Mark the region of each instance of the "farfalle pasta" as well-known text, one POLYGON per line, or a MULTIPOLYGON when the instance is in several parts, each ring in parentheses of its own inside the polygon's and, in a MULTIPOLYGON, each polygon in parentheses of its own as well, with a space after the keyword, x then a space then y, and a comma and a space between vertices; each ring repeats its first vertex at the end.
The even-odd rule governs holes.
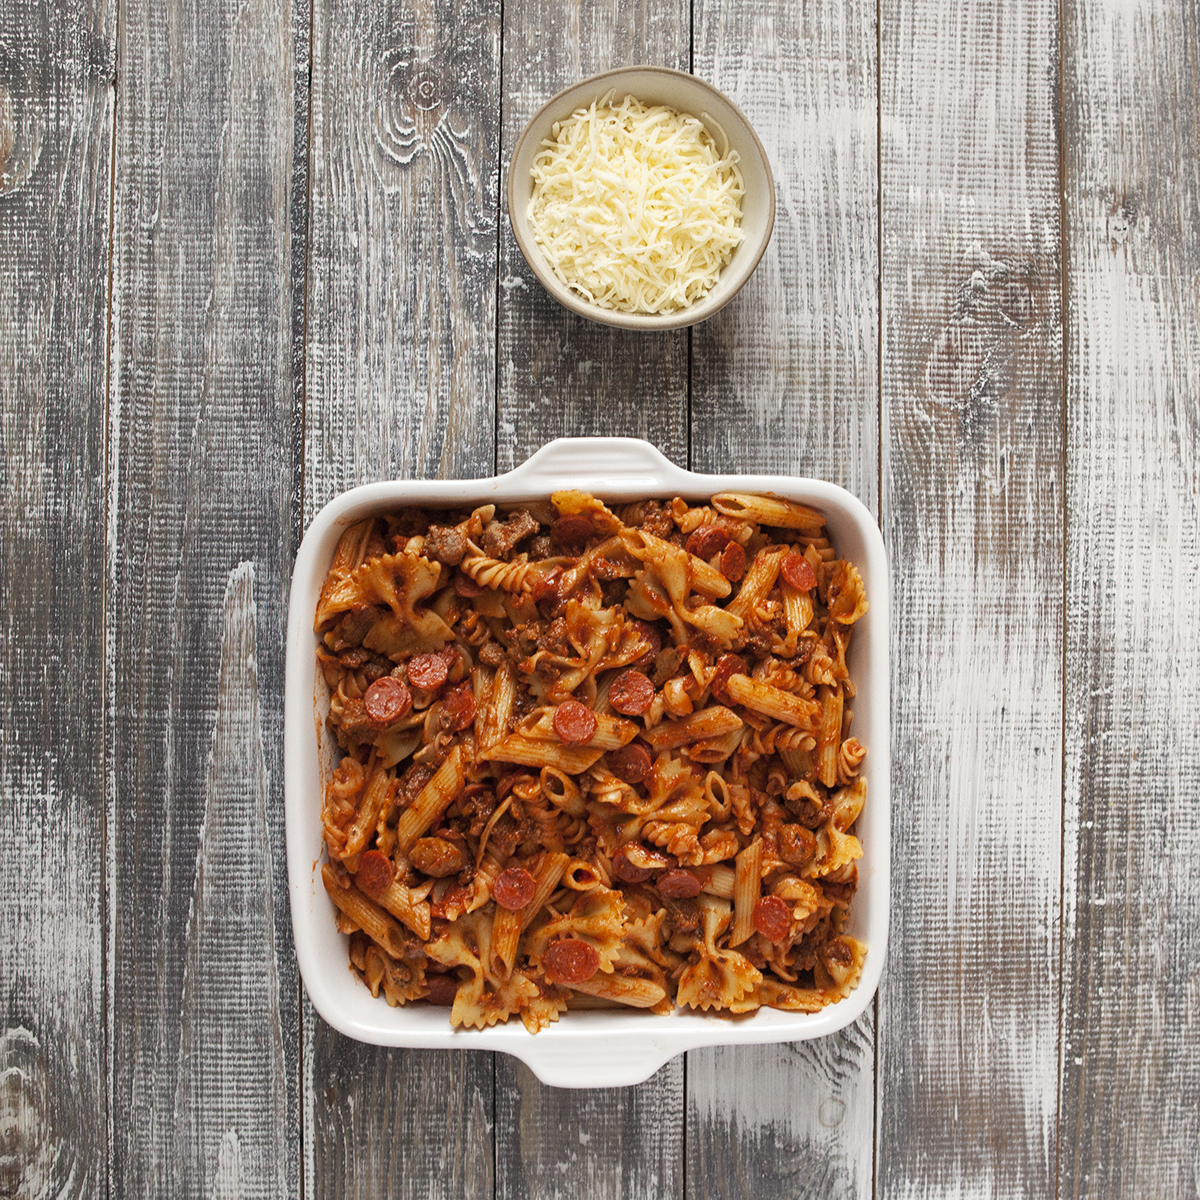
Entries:
POLYGON ((663 1014, 676 1007, 739 1015, 763 1006, 811 1013, 850 994, 861 975, 867 947, 845 932, 862 848, 854 829, 866 800, 865 749, 850 733, 854 688, 845 661, 854 626, 868 609, 861 575, 830 546, 820 512, 782 498, 725 492, 704 503, 648 500, 612 509, 587 493, 569 491, 509 510, 398 510, 351 525, 339 542, 316 609, 317 659, 330 691, 329 725, 343 753, 324 789, 325 884, 349 943, 350 968, 387 1003, 445 1005, 455 1028, 484 1028, 517 1016, 535 1034, 573 1008, 625 1007, 663 1014))

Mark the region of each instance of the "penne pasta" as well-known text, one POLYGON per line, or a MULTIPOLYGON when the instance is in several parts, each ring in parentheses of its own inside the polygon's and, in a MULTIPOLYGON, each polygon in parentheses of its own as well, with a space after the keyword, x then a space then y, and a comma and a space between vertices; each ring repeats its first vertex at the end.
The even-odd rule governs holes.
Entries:
POLYGON ((397 845, 401 852, 407 854, 413 844, 441 814, 462 789, 464 781, 463 751, 461 746, 456 746, 428 784, 423 788, 409 808, 401 815, 397 828, 397 845))
POLYGON ((763 840, 758 838, 737 855, 733 893, 734 915, 729 938, 729 946, 737 946, 747 940, 754 931, 753 915, 761 894, 761 872, 763 857, 763 840))
POLYGON ((824 525, 824 518, 818 511, 790 500, 738 492, 725 492, 712 497, 712 505, 718 512, 731 517, 777 528, 804 530, 818 529, 824 525))
POLYGON ((710 739, 741 731, 744 722, 731 709, 718 705, 706 708, 674 721, 664 722, 643 733, 642 737, 655 751, 671 750, 704 739, 710 739))
POLYGON ((739 704, 800 729, 815 730, 818 718, 823 711, 821 704, 742 675, 732 675, 727 682, 726 688, 730 696, 739 704))

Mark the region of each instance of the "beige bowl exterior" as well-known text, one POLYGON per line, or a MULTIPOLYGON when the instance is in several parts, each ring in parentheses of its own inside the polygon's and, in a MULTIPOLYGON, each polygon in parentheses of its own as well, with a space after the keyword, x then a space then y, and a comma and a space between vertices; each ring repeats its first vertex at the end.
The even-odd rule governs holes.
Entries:
POLYGON ((509 218, 520 250, 541 284, 559 302, 576 313, 602 323, 636 330, 658 330, 687 326, 706 320, 730 302, 756 269, 770 239, 775 217, 775 190, 772 172, 763 146, 742 111, 717 89, 692 75, 662 67, 638 66, 597 74, 557 94, 536 113, 524 129, 510 164, 507 185, 509 218), (746 237, 707 295, 688 308, 669 314, 631 314, 598 307, 562 284, 539 249, 528 218, 532 162, 555 122, 603 97, 610 89, 619 98, 630 93, 646 104, 662 104, 699 117, 721 145, 720 136, 712 122, 719 124, 739 157, 745 185, 742 225, 746 237))

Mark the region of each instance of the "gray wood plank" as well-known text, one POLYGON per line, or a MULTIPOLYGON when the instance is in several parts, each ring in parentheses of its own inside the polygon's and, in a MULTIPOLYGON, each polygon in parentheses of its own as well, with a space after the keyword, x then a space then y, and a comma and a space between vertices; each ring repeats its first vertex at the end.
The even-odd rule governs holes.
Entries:
MULTIPOLYGON (((499 0, 436 1, 413 6, 364 0, 318 0, 313 9, 310 242, 307 311, 304 501, 306 522, 330 497, 355 484, 388 477, 475 477, 491 475, 494 463, 496 232, 499 138, 499 0)), ((304 1003, 305 1189, 309 1197, 492 1197, 493 1066, 491 1054, 400 1051, 357 1045, 326 1026, 304 1003)))
POLYGON ((499 469, 508 470, 555 436, 637 436, 652 441, 668 458, 687 465, 688 331, 642 334, 609 328, 568 312, 545 292, 522 257, 508 220, 506 190, 508 164, 526 122, 550 96, 592 74, 632 64, 651 64, 689 70, 691 21, 689 5, 678 0, 652 6, 625 0, 580 0, 566 5, 524 0, 504 6, 503 129, 499 284, 497 454, 499 469))
POLYGON ((109 431, 109 946, 114 1195, 277 1196, 299 1191, 298 989, 286 909, 281 744, 285 587, 295 533, 296 431, 293 367, 294 225, 304 219, 296 177, 292 9, 277 0, 253 0, 241 5, 130 3, 122 5, 114 218, 112 388, 109 431))
POLYGON ((415 6, 371 0, 319 0, 314 4, 311 145, 311 204, 308 309, 305 498, 307 514, 350 485, 386 477, 474 477, 491 474, 494 458, 496 231, 499 131, 499 0, 430 0, 415 6))
POLYGON ((1200 1064, 1196 1056, 1200 969, 1200 632, 1194 586, 1200 569, 1197 456, 1200 439, 1200 255, 1195 234, 1200 218, 1200 78, 1200 8, 1156 0, 1117 5, 1080 0, 1064 6, 1064 109, 1066 233, 1071 280, 1068 334, 1066 784, 1062 1076, 1058 1194, 1065 1197, 1193 1196, 1200 1192, 1200 1064))
POLYGON ((583 1196, 597 1200, 683 1196, 683 1058, 678 1056, 642 1085, 612 1089, 559 1090, 541 1085, 527 1068, 507 1056, 497 1056, 496 1105, 496 1196, 534 1200, 571 1200, 583 1196))
POLYGON ((1058 7, 1054 0, 921 3, 885 0, 880 9, 883 348, 882 511, 893 564, 893 899, 889 962, 878 1006, 878 1191, 883 1195, 1051 1195, 1055 1186, 1061 820, 1063 431, 1058 104, 1058 7))
MULTIPOLYGON (((810 475, 842 483, 873 509, 877 503, 878 456, 877 46, 874 3, 827 0, 801 7, 778 0, 704 0, 696 5, 696 72, 724 89, 745 110, 768 150, 777 184, 777 219, 771 246, 744 293, 716 318, 693 331, 692 459, 698 470, 765 471, 810 475)), ((874 1114, 874 1021, 870 1013, 841 1035, 812 1043, 699 1051, 688 1055, 687 1195, 701 1197, 865 1196, 871 1193, 874 1114)))
POLYGON ((0 614, 0 926, 0 1194, 7 1196, 101 1195, 107 1186, 107 1091, 104 1028, 104 730, 99 688, 104 659, 104 448, 115 5, 102 0, 54 5, 16 0, 0 8, 0 614))
MULTIPOLYGON (((605 327, 568 313, 545 293, 520 255, 504 207, 500 232, 497 429, 497 467, 507 470, 556 436, 625 435, 647 438, 675 462, 687 463, 688 336, 686 330, 647 335, 605 327)), ((635 1088, 581 1091, 549 1090, 516 1061, 501 1055, 496 1062, 496 1194, 506 1198, 670 1196, 682 1195, 683 1060, 677 1059, 635 1088)), ((648 6, 617 0, 564 5, 504 4, 503 170, 526 121, 556 91, 601 70, 642 62, 688 69, 691 13, 685 3, 648 6)))

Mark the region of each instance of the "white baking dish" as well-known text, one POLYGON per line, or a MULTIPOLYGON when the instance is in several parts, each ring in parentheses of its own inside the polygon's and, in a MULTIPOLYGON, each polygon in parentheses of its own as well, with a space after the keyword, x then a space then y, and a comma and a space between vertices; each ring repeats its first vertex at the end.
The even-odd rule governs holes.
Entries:
POLYGON ((560 439, 545 446, 517 469, 497 478, 463 481, 392 481, 358 487, 333 500, 317 515, 301 543, 294 569, 288 627, 285 728, 286 830, 291 907, 299 969, 315 1009, 336 1029, 360 1041, 393 1047, 499 1050, 522 1059, 544 1083, 562 1087, 607 1087, 640 1083, 680 1052, 702 1046, 806 1040, 835 1032, 855 1020, 871 1002, 881 974, 887 940, 890 848, 889 723, 889 575, 881 533, 867 509, 847 491, 826 482, 780 476, 693 474, 672 464, 650 445, 637 439, 560 439), (860 568, 871 608, 856 627, 850 653, 851 674, 857 685, 854 732, 867 748, 868 801, 857 827, 864 849, 850 929, 869 948, 862 981, 849 998, 814 1015, 765 1009, 739 1019, 682 1011, 664 1017, 617 1011, 574 1011, 535 1036, 517 1020, 485 1030, 454 1031, 448 1024, 448 1009, 421 1005, 393 1008, 371 995, 349 970, 346 938, 334 927, 335 910, 320 881, 322 792, 334 759, 335 744, 325 728, 326 687, 316 668, 313 617, 322 584, 342 529, 370 514, 405 505, 443 506, 527 501, 567 487, 588 490, 607 500, 679 495, 696 500, 725 489, 770 492, 824 511, 835 548, 860 568))

